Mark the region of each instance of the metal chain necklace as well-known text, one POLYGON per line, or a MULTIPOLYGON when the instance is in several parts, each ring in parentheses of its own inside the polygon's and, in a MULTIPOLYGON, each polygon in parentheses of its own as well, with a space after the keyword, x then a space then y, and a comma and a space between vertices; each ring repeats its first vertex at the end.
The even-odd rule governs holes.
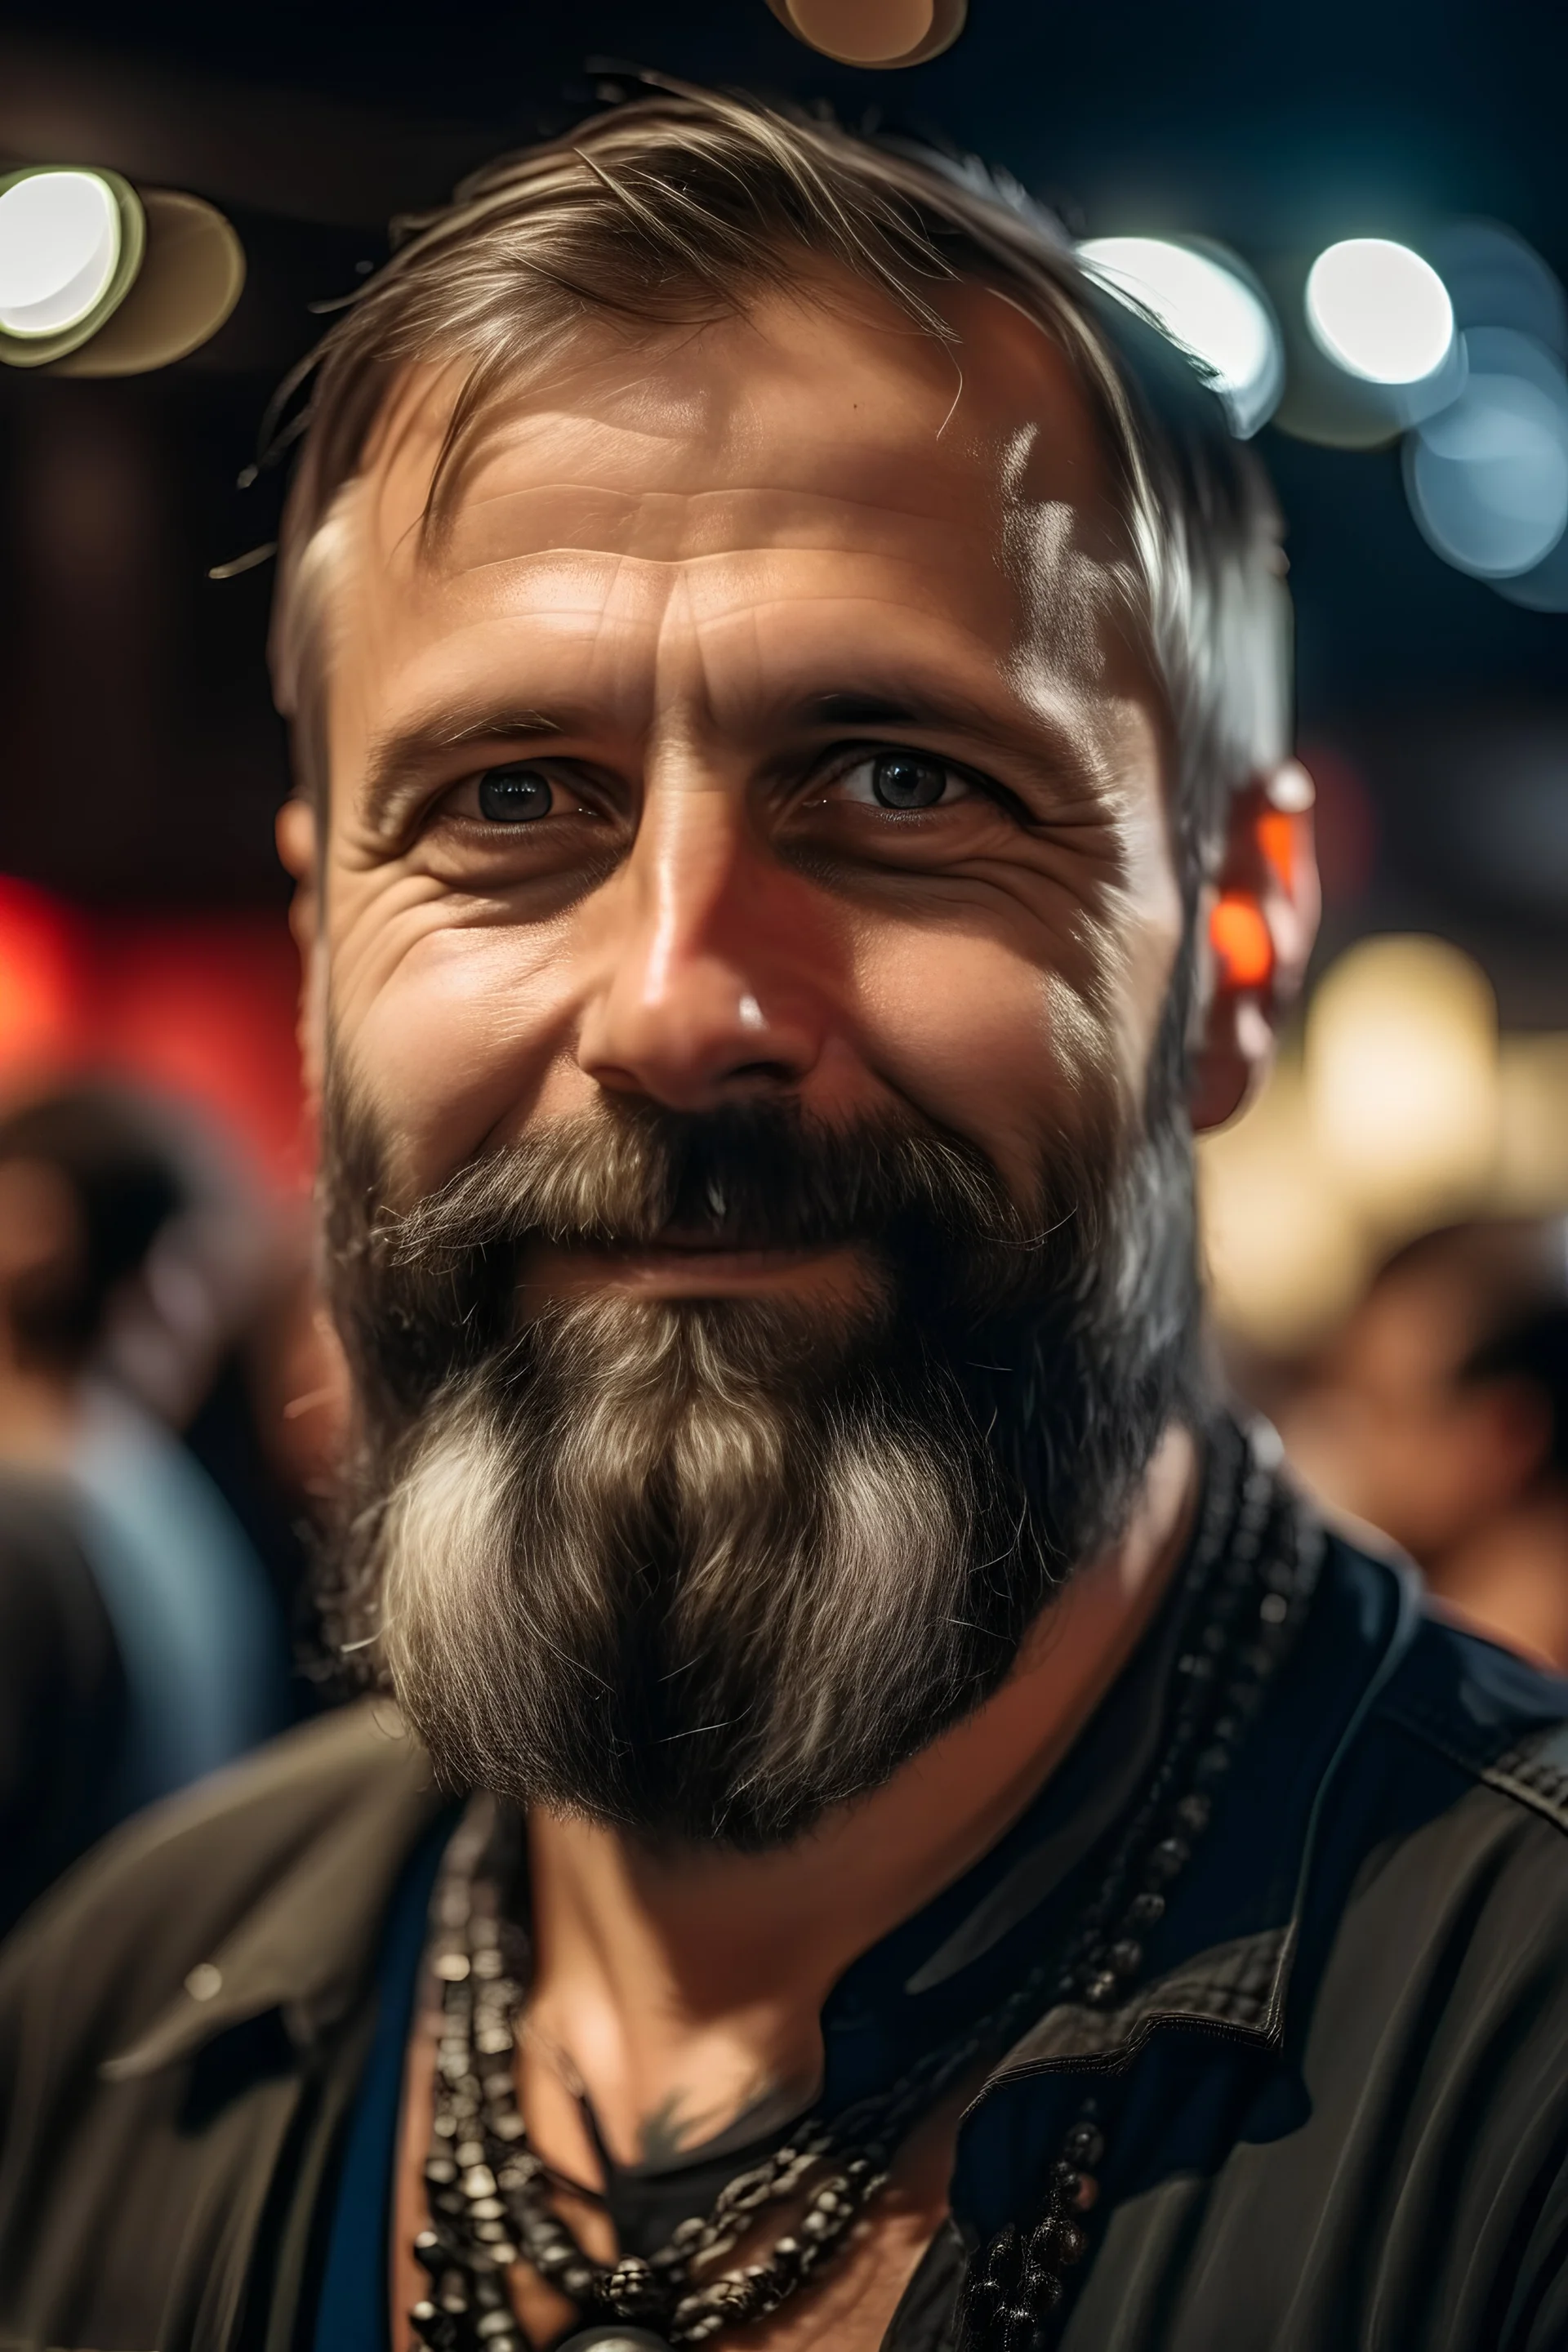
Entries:
MULTIPOLYGON (((1209 1820, 1215 1790, 1304 1613, 1317 1573, 1318 1546, 1274 1472, 1268 1431, 1247 1440, 1228 1423, 1215 1433, 1202 1521, 1183 1583, 1184 1620, 1167 1738, 1140 1802, 1124 1822, 1104 1874, 1068 1936, 1010 1995, 957 2038, 923 2055, 889 2088, 832 2116, 809 2116, 773 2155, 728 2181, 706 2212, 683 2221, 656 2252, 604 2264, 586 2254, 551 2201, 556 2176, 529 2144, 517 2097, 516 2048, 530 1964, 525 1934, 507 1914, 491 1853, 499 1816, 488 1801, 477 1801, 449 1845, 434 1906, 430 1961, 441 2000, 431 2146, 423 2171, 431 2218, 414 2246, 430 2285, 409 2316, 417 2338, 433 2352, 528 2352, 508 2291, 507 2272, 521 2259, 578 2309, 585 2325, 562 2352, 633 2352, 695 2344, 777 2309, 838 2251, 879 2187, 909 2130, 984 2059, 995 2060, 1045 2009, 1064 2001, 1110 2009, 1142 1971, 1144 1942, 1209 1820), (718 2268, 768 2211, 792 2200, 800 2216, 760 2260, 718 2268)), ((1061 2296, 1061 2272, 1079 2259, 1103 2137, 1095 2123, 1083 2120, 1069 2133, 1050 2184, 1047 2212, 1025 2237, 1004 2231, 974 2264, 963 2300, 964 2345, 1037 2352, 1044 2320, 1061 2296)))

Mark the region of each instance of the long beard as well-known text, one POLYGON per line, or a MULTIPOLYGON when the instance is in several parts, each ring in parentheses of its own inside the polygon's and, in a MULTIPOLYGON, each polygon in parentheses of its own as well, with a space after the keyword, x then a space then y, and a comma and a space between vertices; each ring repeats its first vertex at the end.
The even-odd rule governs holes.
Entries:
POLYGON ((484 1156, 428 1201, 394 1208, 371 1126, 334 1083, 325 1121, 330 1282, 355 1379, 360 1421, 324 1596, 330 1634, 395 1692, 446 1780, 623 1824, 647 1838, 768 1846, 797 1837, 831 1807, 876 1785, 999 1686, 1032 1623, 1072 1568, 1113 1536, 1167 1421, 1190 1401, 1196 1322, 1188 1138, 1176 1113, 1122 1138, 1110 1118, 1055 1156, 1036 1200, 1020 1208, 977 1150, 911 1120, 828 1130, 778 1105, 691 1116, 615 1104, 484 1156), (587 1297, 523 1310, 531 1245, 648 1244, 672 1224, 739 1245, 849 1247, 866 1277, 848 1303, 587 1297))

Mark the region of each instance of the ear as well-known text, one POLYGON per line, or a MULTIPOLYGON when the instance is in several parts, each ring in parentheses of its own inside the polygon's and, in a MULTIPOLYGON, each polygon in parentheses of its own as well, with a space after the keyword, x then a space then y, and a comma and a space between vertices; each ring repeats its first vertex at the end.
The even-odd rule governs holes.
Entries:
POLYGON ((1279 1026, 1299 992, 1317 931, 1321 903, 1312 828, 1313 786, 1305 770, 1292 759, 1233 795, 1221 863, 1200 904, 1201 1014, 1198 1042, 1192 1058, 1190 1108, 1195 1130, 1215 1128, 1235 1116, 1259 1085, 1270 1061, 1279 1026))
POLYGON ((308 1108, 313 1120, 319 1108, 325 1049, 326 962, 321 919, 321 835, 316 812, 307 801, 293 797, 279 810, 276 823, 276 841, 280 861, 296 882, 289 912, 290 928, 300 960, 301 977, 297 1031, 308 1108))

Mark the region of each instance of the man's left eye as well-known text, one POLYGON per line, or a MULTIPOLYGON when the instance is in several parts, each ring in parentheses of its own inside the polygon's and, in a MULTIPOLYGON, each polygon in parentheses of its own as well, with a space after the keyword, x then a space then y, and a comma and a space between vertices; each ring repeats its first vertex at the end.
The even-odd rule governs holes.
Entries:
POLYGON ((541 768, 521 763, 489 770, 478 779, 477 798, 479 814, 489 822, 503 824, 519 824, 533 822, 552 813, 557 796, 552 780, 541 768))
POLYGON ((962 774, 943 761, 926 755, 910 752, 883 752, 858 761, 842 773, 840 783, 847 798, 858 803, 897 811, 924 810, 973 796, 973 789, 962 774))

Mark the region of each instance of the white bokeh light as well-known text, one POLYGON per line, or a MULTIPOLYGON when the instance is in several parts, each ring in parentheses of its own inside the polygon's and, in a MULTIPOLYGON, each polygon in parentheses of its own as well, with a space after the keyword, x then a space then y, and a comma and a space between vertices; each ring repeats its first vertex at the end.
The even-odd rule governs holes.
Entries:
POLYGON ((1201 361, 1211 372, 1238 434, 1246 436, 1258 430, 1272 411, 1283 383, 1283 356, 1278 327, 1266 301, 1237 268, 1195 247, 1144 236, 1115 236, 1086 240, 1076 248, 1080 262, 1114 294, 1130 299, 1153 316, 1165 333, 1201 361))
POLYGON ((1306 317, 1313 336, 1324 352, 1349 373, 1374 384, 1415 384, 1434 374, 1449 356, 1456 340, 1453 305, 1442 280, 1433 267, 1407 247, 1382 238, 1355 238, 1334 244, 1319 256, 1308 276, 1305 292, 1306 317))
POLYGON ((88 317, 110 288, 120 258, 121 236, 120 212, 112 188, 96 173, 70 169, 31 172, 0 194, 0 330, 21 338, 61 333, 88 317))

